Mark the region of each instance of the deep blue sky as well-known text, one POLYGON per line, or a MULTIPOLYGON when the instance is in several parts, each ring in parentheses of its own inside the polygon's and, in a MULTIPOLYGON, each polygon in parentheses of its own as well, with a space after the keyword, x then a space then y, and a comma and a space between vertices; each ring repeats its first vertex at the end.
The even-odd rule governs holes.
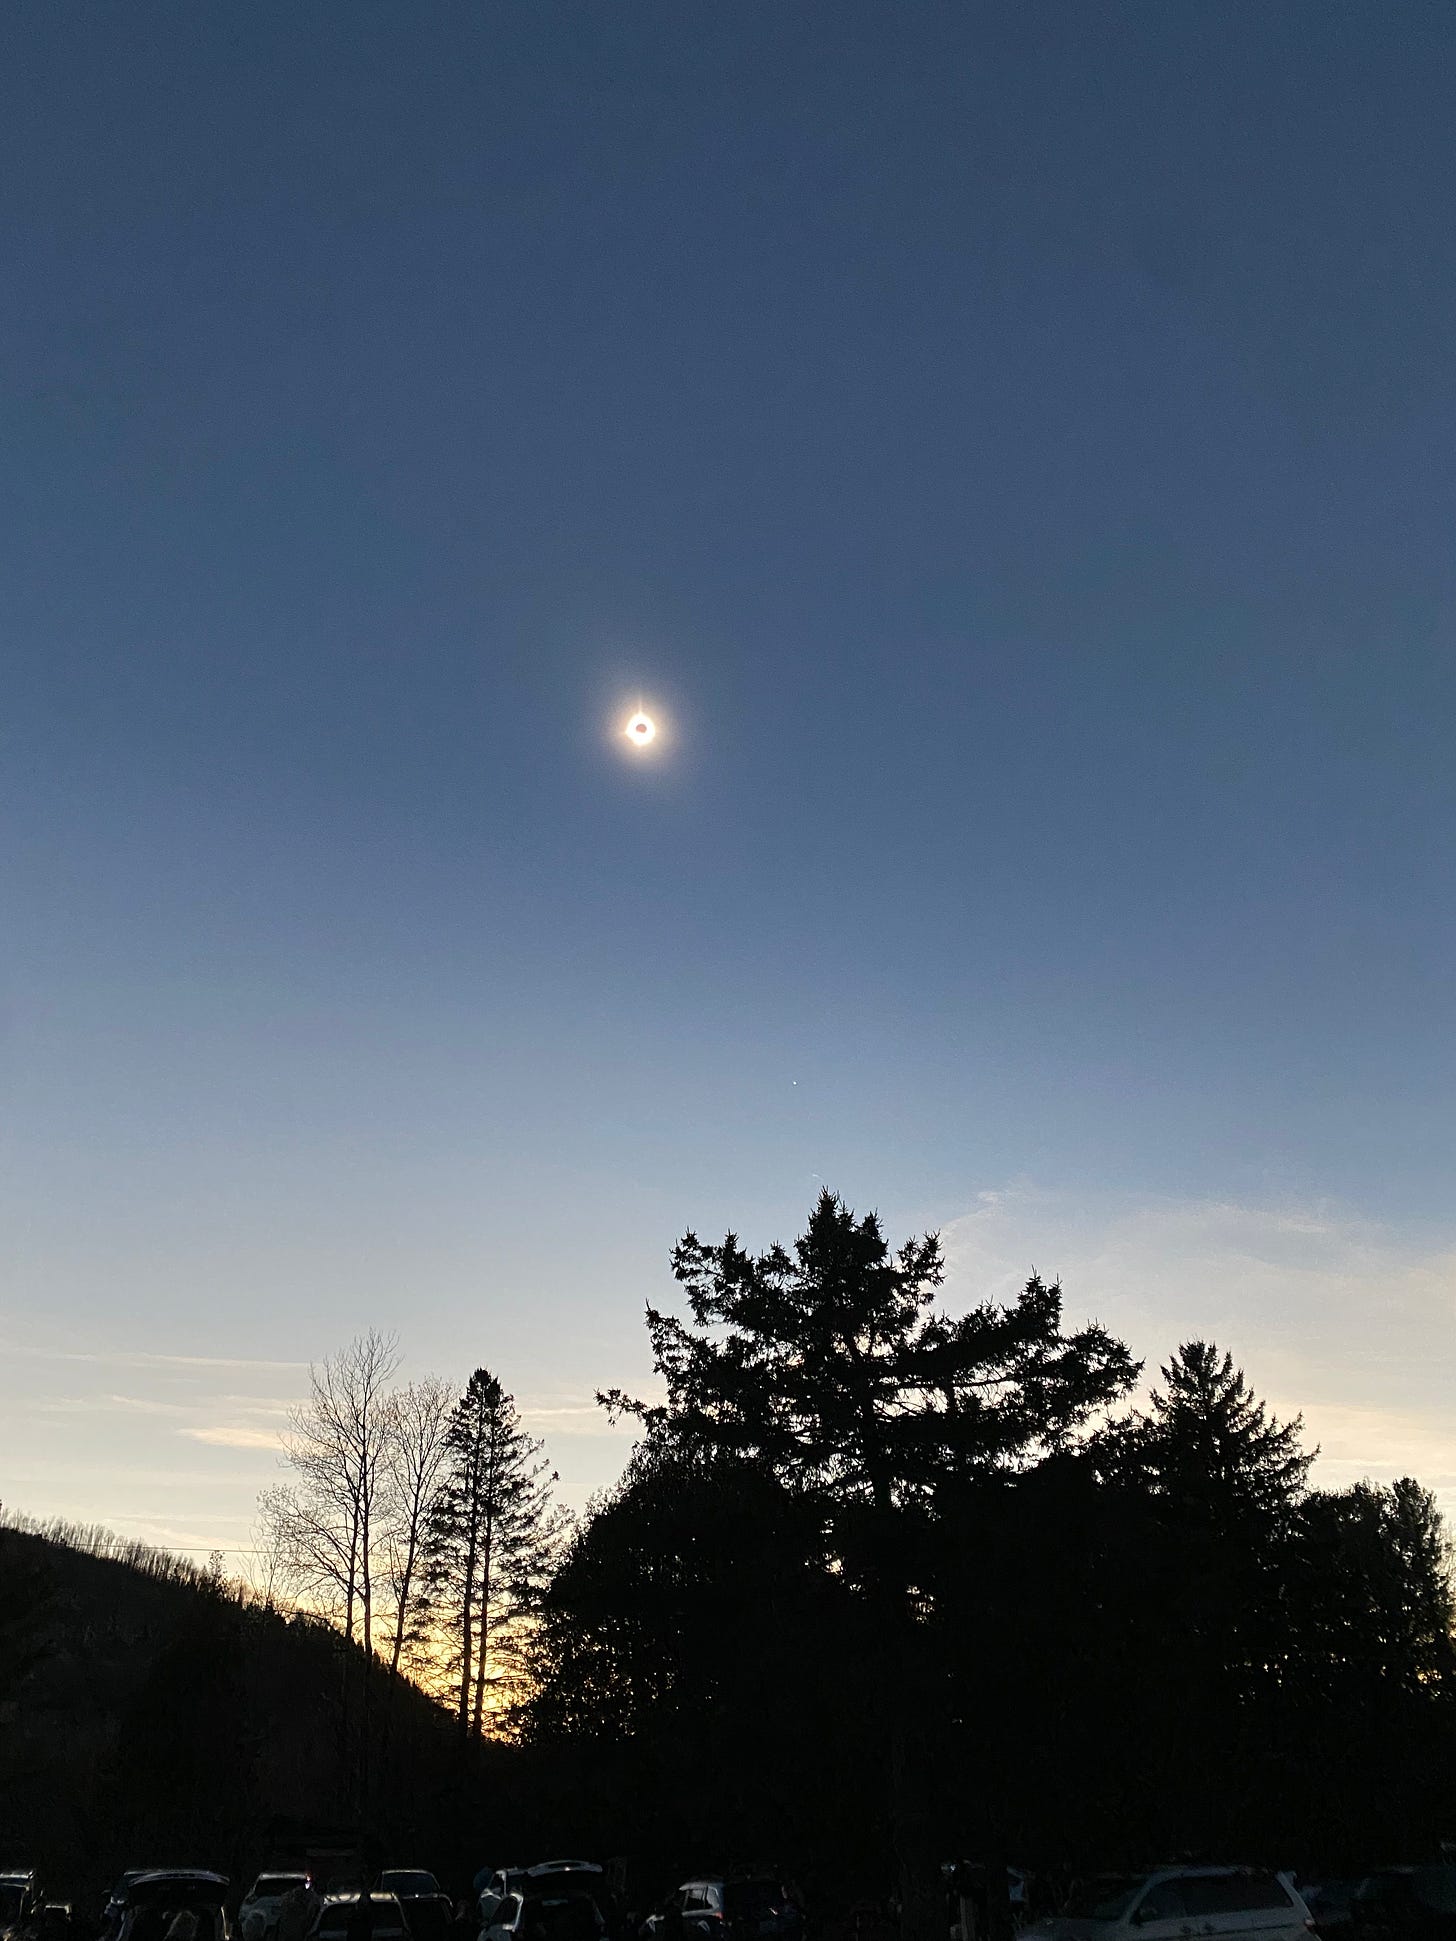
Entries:
MULTIPOLYGON (((311 1358, 366 1321, 399 1325, 416 1363, 489 1363, 538 1399, 617 1379, 672 1236, 688 1224, 787 1236, 822 1177, 901 1226, 952 1220, 998 1183, 1185 1202, 1333 1202, 1435 1247, 1449 1231, 1453 1071, 1456 301, 1456 14, 1442 5, 727 4, 26 4, 6 9, 0 70, 0 623, 3 647, 5 1330, 33 1355, 40 1400, 74 1402, 53 1351, 311 1358), (660 761, 625 761, 610 733, 643 693, 674 725, 660 761)), ((0 1466, 0 1492, 142 1519, 99 1488, 25 1475, 33 1437, 0 1466)))

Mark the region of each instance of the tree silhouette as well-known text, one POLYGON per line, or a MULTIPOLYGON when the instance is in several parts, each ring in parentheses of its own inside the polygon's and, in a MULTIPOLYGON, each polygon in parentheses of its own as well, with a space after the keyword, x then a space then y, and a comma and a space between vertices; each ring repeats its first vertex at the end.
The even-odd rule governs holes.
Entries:
POLYGON ((923 1737, 935 1707, 935 1674, 923 1651, 924 1538, 941 1492, 956 1493, 1062 1446, 1098 1411, 1127 1391, 1137 1371, 1127 1349, 1098 1326, 1063 1334, 1060 1290, 1033 1278, 1007 1307, 986 1302, 955 1318, 933 1305, 945 1274, 938 1238, 927 1235, 892 1252, 874 1213, 859 1218, 826 1189, 791 1251, 778 1244, 759 1256, 747 1254, 733 1234, 711 1247, 689 1232, 672 1252, 673 1272, 687 1293, 691 1322, 649 1308, 647 1319, 656 1370, 666 1385, 666 1402, 649 1405, 612 1390, 601 1398, 612 1413, 632 1413, 670 1448, 748 1461, 813 1506, 822 1522, 831 1563, 863 1594, 873 1615, 876 1663, 861 1674, 880 1711, 888 1759, 888 1796, 907 1933, 936 1933, 943 1912, 928 1825, 923 1737))
POLYGON ((1256 1398, 1229 1354, 1202 1340, 1183 1344, 1162 1371, 1164 1389, 1154 1391, 1147 1413, 1135 1415, 1109 1439, 1117 1464, 1135 1473, 1142 1488, 1178 1520, 1189 1519, 1220 1535, 1276 1525, 1303 1491, 1314 1454, 1301 1448, 1302 1418, 1281 1424, 1256 1398))
POLYGON ((388 1402, 383 1498, 383 1542, 393 1606, 389 1655, 391 1682, 397 1681, 406 1644, 419 1645, 417 1581, 428 1532, 445 1476, 450 1455, 451 1391, 443 1381, 431 1375, 392 1394, 388 1402))
POLYGON ((543 1604, 536 1669, 539 1685, 525 1721, 531 1738, 563 1747, 563 1771, 594 1776, 583 1797, 621 1802, 598 1834, 610 1850, 638 1849, 649 1836, 667 1857, 714 1853, 819 1855, 841 1870, 851 1846, 873 1892, 886 1862, 877 1796, 862 1780, 880 1758, 872 1709, 855 1697, 874 1641, 858 1634, 865 1612, 825 1557, 822 1520, 811 1502, 742 1458, 694 1454, 650 1439, 635 1451, 624 1477, 572 1536, 543 1604))
POLYGON ((503 1687, 508 1703, 515 1698, 509 1687, 525 1666, 528 1626, 553 1562, 563 1523, 550 1502, 555 1473, 540 1457, 541 1443, 526 1434, 512 1398, 489 1370, 477 1367, 448 1420, 445 1469, 427 1522, 423 1550, 425 1595, 447 1650, 447 1671, 453 1675, 457 1723, 462 1735, 479 1737, 484 1729, 487 1692, 503 1687))

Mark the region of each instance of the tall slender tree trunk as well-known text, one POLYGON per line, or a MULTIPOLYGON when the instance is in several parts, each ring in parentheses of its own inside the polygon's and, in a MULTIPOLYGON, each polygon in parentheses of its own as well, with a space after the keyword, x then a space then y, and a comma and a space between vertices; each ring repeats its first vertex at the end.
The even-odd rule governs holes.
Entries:
POLYGON ((479 1493, 480 1468, 478 1446, 472 1465, 467 1550, 464 1570, 461 1610, 461 1666, 457 1714, 459 1728, 463 1739, 469 1736, 471 1687, 474 1653, 474 1608, 476 1567, 479 1550, 479 1493))
POLYGON ((365 1654, 372 1654, 372 1571, 369 1558, 369 1546, 371 1538, 368 1508, 366 1504, 361 1523, 361 1539, 362 1553, 361 1586, 362 1636, 365 1654))
POLYGON ((350 1539, 346 1586, 346 1612, 345 1637, 351 1644, 354 1638, 359 1552, 359 1506, 356 1498, 351 1508, 350 1539))
POLYGON ((390 1647, 388 1682, 386 1691, 381 1751, 382 1763, 387 1765, 395 1712, 398 1701, 401 1656, 419 1547, 419 1529, 421 1506, 417 1496, 410 1510, 404 1565, 399 1578, 397 1608, 395 1612, 390 1647))
POLYGON ((370 1548, 372 1536, 368 1481, 361 1480, 362 1504, 361 1527, 362 1639, 364 1652, 361 1674, 360 1730, 359 1745, 359 1790, 361 1802, 367 1812, 371 1792, 372 1770, 371 1752, 374 1658, 372 1643, 373 1603, 373 1572, 370 1548))
POLYGON ((461 1663, 457 1713, 459 1726, 463 1736, 468 1734, 474 1642, 473 1608, 474 1598, 475 1545, 473 1532, 467 1554, 461 1610, 461 1663))
POLYGON ((341 1776, 346 1789, 352 1791, 354 1771, 353 1738, 353 1647, 355 1636, 359 1542, 359 1505, 356 1497, 351 1506, 349 1549, 345 1591, 345 1617, 344 1638, 340 1654, 340 1744, 341 1776))
POLYGON ((392 1635, 389 1666, 391 1682, 397 1682, 418 1551, 418 1505, 411 1518, 404 1565, 400 1577, 398 1603, 392 1635))
POLYGON ((473 1734, 478 1739, 483 1735, 483 1699, 486 1681, 489 1640, 489 1625, 492 1586, 493 1508, 488 1512, 483 1547, 479 1626, 473 1718, 473 1734))

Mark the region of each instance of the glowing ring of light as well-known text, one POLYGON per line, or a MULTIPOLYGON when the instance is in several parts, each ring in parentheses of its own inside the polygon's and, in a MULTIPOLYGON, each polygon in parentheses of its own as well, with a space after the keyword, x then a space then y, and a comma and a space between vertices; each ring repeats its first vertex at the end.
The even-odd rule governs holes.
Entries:
POLYGON ((635 747, 644 748, 655 738, 657 732, 654 722, 644 713, 638 710, 629 721, 624 732, 627 738, 635 747))

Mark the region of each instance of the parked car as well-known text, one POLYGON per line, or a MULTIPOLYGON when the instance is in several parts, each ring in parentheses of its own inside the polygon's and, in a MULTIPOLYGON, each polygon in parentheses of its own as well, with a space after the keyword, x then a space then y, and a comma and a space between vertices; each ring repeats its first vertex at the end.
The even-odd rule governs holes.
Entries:
POLYGON ((643 1924, 643 1934, 661 1937, 677 1924, 678 1917, 692 1941, 731 1935, 738 1941, 797 1941, 803 1930, 802 1912, 778 1876, 755 1875, 738 1878, 708 1877, 683 1884, 662 1908, 643 1924))
POLYGON ((488 1926, 483 1930, 482 1941, 608 1941, 611 1927, 598 1895, 567 1874, 554 1880, 527 1880, 500 1902, 488 1926))
POLYGON ((443 1941, 453 1919, 452 1902, 442 1891, 436 1875, 425 1870, 387 1869, 381 1873, 376 1884, 378 1890, 394 1894, 400 1902, 408 1928, 415 1941, 443 1941))
MULTIPOLYGON (((481 1927, 484 1934, 501 1923, 503 1906, 508 1897, 537 1898, 547 1895, 559 1896, 568 1890, 585 1893, 593 1900, 610 1928, 615 1921, 615 1903, 608 1887, 604 1869, 595 1862, 567 1859, 538 1863, 530 1867, 497 1870, 479 1898, 481 1927)), ((515 1911, 505 1919, 518 1924, 520 1911, 515 1911)))
POLYGON ((1444 1865, 1383 1867, 1360 1880, 1351 1903, 1352 1933, 1362 1941, 1456 1941, 1456 1866, 1444 1865))
POLYGON ((11 1869, 0 1871, 0 1936, 18 1933, 29 1925, 39 1910, 42 1898, 36 1875, 32 1870, 11 1869))
POLYGON ((1266 1871, 1232 1866, 1163 1868, 1145 1872, 1098 1875, 1077 1883, 1059 1915, 1035 1922, 1022 1930, 1022 1941, 1158 1941, 1185 1941, 1188 1936, 1217 1937, 1240 1941, 1307 1941, 1312 1922, 1307 1906, 1288 1878, 1266 1871))
POLYGON ((101 1922, 102 1941, 115 1936, 129 1902, 130 1890, 133 1883, 161 1870, 151 1867, 130 1870, 123 1874, 111 1891, 104 1907, 101 1922))
POLYGON ((225 1906, 229 1883, 226 1876, 200 1869, 164 1869, 128 1876, 125 1885, 125 1897, 115 1941, 165 1941, 172 1922, 180 1913, 192 1913, 196 1922, 196 1941, 233 1941, 225 1906))
POLYGON ((267 1941, 277 1930, 279 1914, 284 1897, 296 1887, 310 1885, 310 1877, 306 1872, 260 1873, 239 1907, 238 1930, 243 1941, 267 1941))
MULTIPOLYGON (((360 1911, 361 1893, 354 1892, 331 1895, 324 1901, 311 1932, 320 1941, 349 1941, 350 1936, 358 1933, 363 1920, 360 1911)), ((398 1896, 388 1892, 374 1891, 368 1895, 368 1932, 372 1941, 410 1941, 410 1932, 398 1896)))

